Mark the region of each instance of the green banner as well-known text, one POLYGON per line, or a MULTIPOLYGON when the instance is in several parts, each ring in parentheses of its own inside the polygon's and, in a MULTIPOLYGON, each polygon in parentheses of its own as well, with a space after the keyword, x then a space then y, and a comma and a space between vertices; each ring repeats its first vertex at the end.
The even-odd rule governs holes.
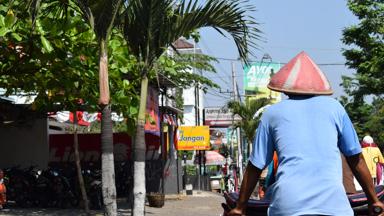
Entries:
POLYGON ((244 68, 244 87, 246 96, 255 97, 259 98, 262 97, 270 97, 279 100, 281 94, 274 92, 270 91, 267 87, 271 76, 277 72, 281 67, 281 63, 267 62, 256 62, 244 68))

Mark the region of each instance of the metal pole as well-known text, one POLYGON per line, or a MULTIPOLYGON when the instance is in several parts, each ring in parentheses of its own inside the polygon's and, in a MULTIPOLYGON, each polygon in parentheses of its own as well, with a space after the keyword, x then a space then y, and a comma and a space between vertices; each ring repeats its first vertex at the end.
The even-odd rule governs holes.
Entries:
POLYGON ((164 125, 163 121, 164 109, 164 93, 166 90, 166 88, 165 87, 161 93, 161 108, 162 106, 160 113, 161 111, 160 130, 160 148, 161 150, 160 157, 162 165, 161 167, 162 171, 161 180, 161 186, 160 184, 161 189, 161 193, 164 194, 165 192, 165 183, 164 172, 166 156, 165 151, 166 149, 164 141, 164 133, 163 129, 164 125))
MULTIPOLYGON (((242 180, 243 174, 243 169, 242 158, 243 158, 242 154, 241 138, 240 140, 241 133, 240 128, 237 128, 237 145, 238 149, 237 160, 237 164, 239 171, 239 182, 243 181, 242 180)), ((234 100, 236 101, 240 101, 239 98, 236 81, 236 76, 235 65, 233 61, 232 63, 232 76, 234 100)))
MULTIPOLYGON (((195 89, 195 122, 195 126, 198 126, 199 124, 199 115, 198 98, 198 86, 196 86, 195 89)), ((197 170, 198 170, 197 174, 198 182, 198 189, 200 192, 201 188, 201 175, 200 177, 201 171, 201 155, 201 151, 196 151, 196 155, 198 155, 198 166, 197 170)))

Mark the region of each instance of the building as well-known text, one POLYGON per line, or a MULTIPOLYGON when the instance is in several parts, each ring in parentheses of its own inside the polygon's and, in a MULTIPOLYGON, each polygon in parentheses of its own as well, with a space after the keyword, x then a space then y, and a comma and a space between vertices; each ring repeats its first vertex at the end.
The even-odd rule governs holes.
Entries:
MULTIPOLYGON (((184 107, 183 114, 183 120, 182 125, 188 126, 203 125, 203 120, 204 98, 204 92, 196 86, 197 87, 191 87, 183 90, 184 107)), ((184 53, 191 54, 195 53, 200 55, 202 52, 200 48, 196 48, 195 44, 190 43, 184 38, 179 38, 174 44, 174 45, 178 52, 182 54, 184 53)), ((202 72, 195 69, 191 68, 189 72, 192 73, 197 73, 201 74, 202 72)))

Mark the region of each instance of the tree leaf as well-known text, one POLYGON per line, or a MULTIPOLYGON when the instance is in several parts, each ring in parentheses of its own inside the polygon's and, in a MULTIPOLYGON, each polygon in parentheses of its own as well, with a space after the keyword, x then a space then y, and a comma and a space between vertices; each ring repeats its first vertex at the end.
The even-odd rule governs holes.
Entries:
POLYGON ((129 109, 131 115, 134 115, 138 113, 138 107, 135 106, 131 106, 129 109))
POLYGON ((125 74, 128 73, 128 68, 126 67, 120 67, 119 69, 121 73, 125 74))
POLYGON ((12 34, 13 38, 17 40, 17 41, 21 41, 22 39, 22 37, 18 34, 13 32, 12 34))
POLYGON ((0 27, 6 26, 5 25, 4 20, 4 16, 0 15, 0 27))
POLYGON ((130 82, 129 81, 125 79, 124 81, 123 79, 123 85, 124 89, 128 88, 130 84, 130 82))
POLYGON ((1 28, 0 29, 0 37, 2 37, 6 35, 9 31, 7 28, 3 27, 1 28))
POLYGON ((6 16, 5 17, 4 22, 5 26, 9 28, 13 26, 13 25, 16 21, 17 19, 12 10, 9 10, 6 16))
POLYGON ((42 35, 41 34, 40 38, 43 45, 44 50, 49 53, 53 51, 53 48, 48 40, 42 35))

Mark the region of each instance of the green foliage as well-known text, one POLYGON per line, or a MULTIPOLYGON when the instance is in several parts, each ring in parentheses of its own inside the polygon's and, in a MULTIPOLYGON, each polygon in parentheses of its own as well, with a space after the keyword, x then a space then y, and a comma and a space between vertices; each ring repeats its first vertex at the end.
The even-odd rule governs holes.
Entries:
POLYGON ((183 160, 183 155, 186 155, 186 160, 192 160, 193 156, 193 151, 178 151, 177 154, 178 154, 178 158, 181 160, 183 160))
MULTIPOLYGON (((43 111, 66 110, 79 109, 77 99, 82 98, 87 104, 80 108, 89 111, 98 111, 97 101, 99 96, 98 87, 98 58, 96 54, 98 50, 95 34, 83 20, 81 16, 73 16, 77 8, 67 10, 69 18, 65 22, 50 15, 47 9, 52 9, 52 5, 41 4, 40 9, 43 14, 47 14, 36 19, 34 28, 30 19, 24 12, 24 7, 15 1, 10 11, 7 4, 1 4, 0 11, 0 22, 6 31, 0 42, 2 49, 0 56, 0 87, 7 89, 7 94, 17 94, 23 92, 27 92, 38 95, 33 108, 43 111), (7 18, 12 25, 2 22, 8 15, 14 18, 7 18)), ((113 29, 109 43, 109 79, 111 91, 113 110, 124 113, 124 117, 128 118, 130 132, 134 127, 134 123, 138 112, 139 100, 138 96, 139 80, 139 64, 133 56, 129 54, 127 45, 121 33, 113 29)), ((195 55, 193 61, 191 55, 183 54, 175 57, 162 56, 156 63, 155 69, 177 83, 178 88, 183 88, 195 85, 198 81, 203 88, 217 86, 208 79, 198 74, 190 74, 191 66, 206 72, 216 72, 210 62, 216 60, 204 55, 195 55)), ((182 99, 179 93, 178 102, 182 106, 182 99)), ((152 74, 152 79, 156 79, 155 74, 152 74)))
POLYGON ((382 85, 384 78, 384 45, 383 41, 384 27, 384 4, 382 1, 368 0, 363 1, 351 0, 347 2, 350 9, 360 20, 359 24, 344 28, 342 41, 351 48, 344 50, 343 53, 347 60, 347 65, 351 68, 356 69, 356 75, 354 78, 355 82, 349 88, 356 87, 351 93, 351 95, 358 97, 371 94, 378 95, 382 94, 384 90, 384 85, 382 85))
POLYGON ((384 100, 382 99, 376 99, 372 104, 372 112, 371 117, 366 123, 366 127, 369 128, 369 134, 375 137, 375 142, 377 142, 382 147, 383 147, 384 141, 384 100))
POLYGON ((186 169, 187 173, 188 176, 192 176, 197 175, 197 169, 195 165, 186 165, 186 169))
POLYGON ((256 112, 262 108, 270 103, 270 100, 266 98, 261 98, 259 99, 249 100, 248 103, 244 104, 238 101, 229 101, 227 105, 228 107, 234 115, 236 115, 240 116, 242 120, 235 123, 234 126, 236 128, 240 128, 244 133, 248 144, 251 144, 253 142, 261 115, 257 116, 255 116, 256 112))
MULTIPOLYGON (((94 111, 98 110, 98 98, 99 94, 98 85, 98 46, 95 40, 95 35, 88 25, 84 23, 81 16, 73 16, 64 23, 50 16, 38 18, 34 29, 28 17, 24 15, 23 9, 14 4, 12 9, 17 20, 12 27, 12 31, 8 32, 0 41, 1 48, 0 61, 0 87, 7 89, 7 94, 16 94, 20 92, 29 92, 38 96, 34 104, 34 108, 44 111, 65 110, 79 109, 77 100, 81 98, 85 101, 85 105, 79 108, 94 111)), ((136 59, 129 55, 121 33, 114 31, 109 43, 110 51, 114 54, 109 58, 110 72, 109 82, 111 87, 113 110, 124 113, 124 117, 134 119, 137 113, 138 101, 137 93, 138 83, 138 73, 136 59), (123 79, 128 73, 132 79, 130 81, 123 79)), ((0 17, 9 13, 2 4, 0 17)), ((40 9, 45 12, 46 5, 42 4, 40 9)), ((73 15, 74 11, 70 10, 66 12, 73 15)))
POLYGON ((377 0, 348 0, 348 7, 352 12, 360 21, 357 25, 353 25, 344 29, 342 42, 350 47, 342 51, 347 61, 347 65, 352 69, 357 70, 353 77, 343 77, 343 81, 342 85, 349 97, 342 98, 341 101, 345 106, 356 128, 359 138, 367 134, 371 134, 380 145, 384 144, 384 133, 381 132, 383 127, 382 115, 382 111, 383 104, 381 99, 384 91, 384 45, 383 41, 384 33, 384 2, 377 0), (366 101, 373 101, 371 104, 366 101))
POLYGON ((212 27, 225 37, 224 32, 227 32, 232 37, 236 44, 241 58, 246 62, 251 47, 255 46, 255 40, 259 38, 259 31, 256 27, 257 23, 254 22, 252 17, 247 16, 246 12, 253 11, 252 7, 245 3, 249 1, 242 1, 238 2, 222 0, 209 0, 200 5, 198 1, 186 1, 182 0, 177 4, 172 0, 144 0, 140 1, 129 1, 125 11, 125 19, 123 24, 125 39, 127 40, 131 53, 147 68, 143 71, 146 73, 151 70, 158 58, 181 36, 192 36, 195 31, 204 27, 212 27))
POLYGON ((177 87, 182 88, 186 88, 199 85, 200 89, 206 90, 209 88, 216 88, 220 87, 202 74, 204 73, 215 73, 216 71, 211 63, 216 61, 216 59, 202 54, 180 54, 175 56, 162 55, 155 64, 154 69, 157 73, 161 74, 165 77, 172 81, 177 87), (201 73, 192 73, 193 69, 198 71, 201 73))

